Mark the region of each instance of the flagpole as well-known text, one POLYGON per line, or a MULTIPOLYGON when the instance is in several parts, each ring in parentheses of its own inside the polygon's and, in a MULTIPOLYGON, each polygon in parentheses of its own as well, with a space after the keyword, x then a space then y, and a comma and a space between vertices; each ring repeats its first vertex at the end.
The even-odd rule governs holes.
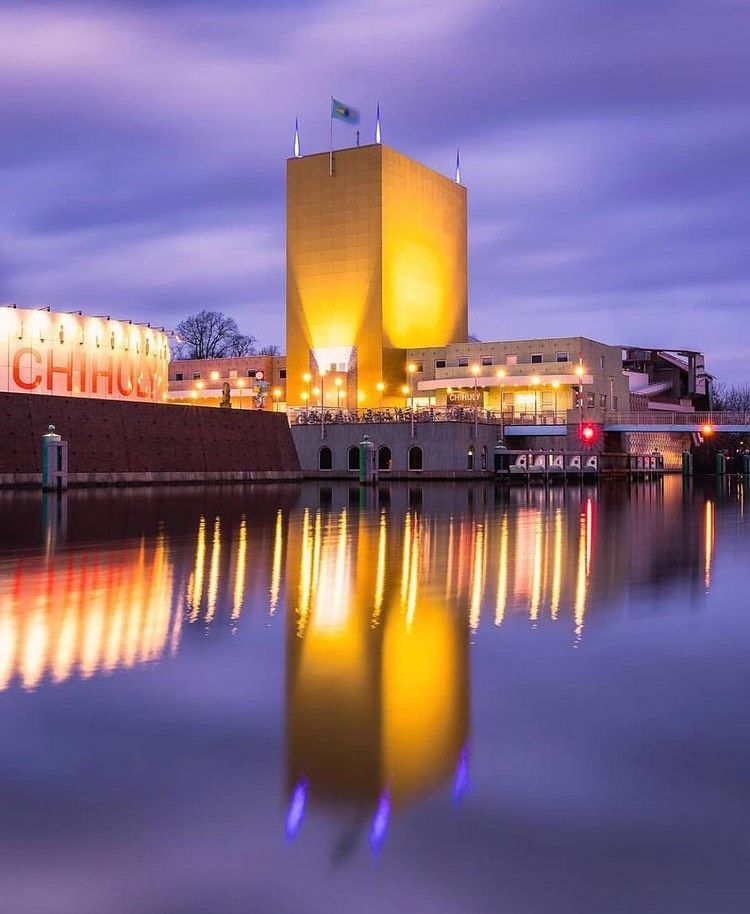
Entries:
POLYGON ((329 113, 330 119, 330 142, 329 165, 329 176, 333 175, 333 101, 333 96, 330 96, 330 103, 329 113))

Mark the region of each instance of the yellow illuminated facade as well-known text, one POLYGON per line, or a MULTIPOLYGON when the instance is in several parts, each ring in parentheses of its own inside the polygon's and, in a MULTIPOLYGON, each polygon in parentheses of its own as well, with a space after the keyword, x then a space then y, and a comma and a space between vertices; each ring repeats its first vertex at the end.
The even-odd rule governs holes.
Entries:
POLYGON ((290 405, 304 405, 305 376, 311 374, 324 405, 357 407, 402 401, 407 347, 444 346, 468 338, 467 283, 466 188, 386 146, 372 145, 335 152, 333 174, 329 174, 328 153, 287 160, 287 400, 290 405))

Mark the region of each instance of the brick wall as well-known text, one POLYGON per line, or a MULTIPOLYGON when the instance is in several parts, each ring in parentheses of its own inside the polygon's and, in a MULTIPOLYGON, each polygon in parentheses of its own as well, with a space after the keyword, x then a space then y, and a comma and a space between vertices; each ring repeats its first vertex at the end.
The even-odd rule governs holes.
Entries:
POLYGON ((211 409, 165 404, 145 404, 53 396, 0 393, 0 475, 41 473, 41 437, 51 423, 69 444, 69 473, 74 474, 224 473, 233 471, 258 473, 298 471, 299 463, 285 415, 265 412, 211 409))

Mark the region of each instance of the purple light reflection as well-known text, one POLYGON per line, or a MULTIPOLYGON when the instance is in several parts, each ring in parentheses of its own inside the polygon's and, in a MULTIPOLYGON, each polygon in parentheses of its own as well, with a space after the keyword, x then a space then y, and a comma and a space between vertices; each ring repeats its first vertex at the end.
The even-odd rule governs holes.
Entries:
POLYGON ((453 784, 453 796, 454 802, 460 802, 468 790, 469 782, 469 769, 468 746, 464 746, 461 751, 456 765, 453 784))
POLYGON ((308 788, 308 783, 306 779, 301 779, 296 785, 292 793, 285 821, 285 833, 288 841, 294 840, 304 819, 308 788))
POLYGON ((376 811, 373 817, 369 835, 369 842, 372 852, 377 855, 384 841, 387 834, 391 810, 391 802, 388 790, 386 789, 381 793, 376 811))

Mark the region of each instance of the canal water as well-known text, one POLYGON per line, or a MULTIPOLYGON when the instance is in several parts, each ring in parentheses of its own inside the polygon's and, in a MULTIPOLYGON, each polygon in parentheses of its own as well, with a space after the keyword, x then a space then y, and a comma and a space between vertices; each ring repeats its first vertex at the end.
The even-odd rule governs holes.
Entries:
POLYGON ((366 493, 346 484, 69 492, 62 500, 30 492, 0 493, 0 905, 6 914, 187 914, 191 912, 496 912, 733 914, 748 911, 750 808, 750 502, 741 482, 668 479, 651 484, 504 491, 489 484, 391 484, 366 493))

